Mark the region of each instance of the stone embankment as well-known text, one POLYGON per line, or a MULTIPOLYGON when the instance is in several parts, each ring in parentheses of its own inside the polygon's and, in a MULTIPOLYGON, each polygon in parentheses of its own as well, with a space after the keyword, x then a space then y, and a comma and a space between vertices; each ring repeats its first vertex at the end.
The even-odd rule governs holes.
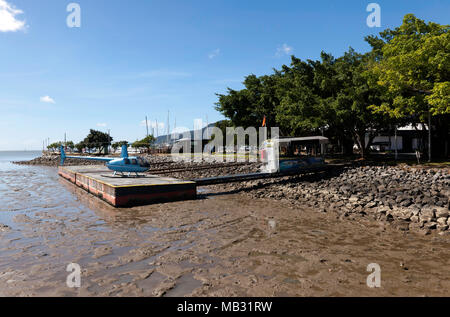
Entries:
MULTIPOLYGON (((43 156, 27 161, 22 161, 12 162, 15 164, 21 165, 44 166, 48 166, 55 167, 59 165, 60 163, 60 156, 58 155, 43 155, 43 156)), ((65 161, 65 165, 67 166, 84 165, 98 165, 99 163, 100 162, 86 160, 76 159, 66 159, 65 161)))
POLYGON ((245 191, 251 198, 267 198, 288 200, 296 204, 313 208, 321 212, 336 212, 343 218, 355 216, 369 216, 380 221, 391 222, 401 230, 418 230, 425 234, 429 233, 434 230, 444 233, 449 233, 450 220, 449 215, 450 206, 449 202, 450 194, 450 174, 449 169, 425 169, 405 167, 379 166, 363 166, 359 167, 349 167, 326 174, 310 175, 299 177, 286 177, 281 179, 261 180, 227 185, 228 189, 245 191))

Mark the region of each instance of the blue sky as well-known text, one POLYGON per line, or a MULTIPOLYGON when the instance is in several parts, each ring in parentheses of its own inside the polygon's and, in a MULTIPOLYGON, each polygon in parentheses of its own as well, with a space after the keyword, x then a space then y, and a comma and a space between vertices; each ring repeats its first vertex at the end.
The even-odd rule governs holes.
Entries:
MULTIPOLYGON (((176 117, 177 127, 193 128, 194 119, 201 118, 213 122, 223 118, 214 109, 215 93, 224 93, 227 87, 239 89, 245 76, 252 73, 260 76, 290 62, 291 54, 303 59, 317 59, 322 50, 338 56, 350 47, 366 52, 369 48, 363 37, 400 25, 404 14, 413 13, 422 19, 449 24, 450 0, 344 1, 320 0, 311 1, 263 0, 186 0, 172 1, 132 0, 128 1, 108 0, 0 0, 0 49, 0 150, 42 149, 42 140, 49 138, 52 142, 62 140, 65 132, 69 140, 80 141, 92 127, 106 132, 109 128, 115 140, 135 140, 146 135, 142 122, 147 114, 149 121, 166 123, 168 110, 171 114, 171 128, 176 117), (381 6, 381 28, 368 28, 366 6, 375 1, 381 6), (66 7, 72 1, 81 6, 81 28, 68 28, 66 7)), ((160 126, 160 135, 167 128, 160 126)))

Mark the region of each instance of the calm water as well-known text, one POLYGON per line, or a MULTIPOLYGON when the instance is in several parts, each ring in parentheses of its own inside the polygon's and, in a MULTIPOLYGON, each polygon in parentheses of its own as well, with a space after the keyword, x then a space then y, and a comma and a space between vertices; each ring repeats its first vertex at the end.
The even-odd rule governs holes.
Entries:
POLYGON ((18 225, 12 220, 16 215, 24 214, 31 215, 39 211, 49 211, 63 205, 63 199, 74 201, 74 197, 59 182, 56 168, 37 166, 24 166, 13 164, 12 161, 19 161, 30 160, 41 155, 40 151, 11 151, 7 152, 0 152, 0 223, 5 224, 14 228, 18 225))
POLYGON ((0 151, 0 171, 4 171, 16 169, 20 169, 21 167, 17 165, 12 164, 11 162, 14 161, 21 161, 30 160, 35 158, 41 156, 42 152, 40 151, 0 151))

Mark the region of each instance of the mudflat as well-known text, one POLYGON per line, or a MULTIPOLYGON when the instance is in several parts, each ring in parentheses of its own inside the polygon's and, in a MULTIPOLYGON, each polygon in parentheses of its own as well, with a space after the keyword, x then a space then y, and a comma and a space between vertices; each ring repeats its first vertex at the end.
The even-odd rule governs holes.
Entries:
MULTIPOLYGON (((277 201, 265 198, 253 199, 244 194, 202 190, 199 200, 170 203, 124 209, 115 209, 63 180, 53 178, 54 184, 39 187, 45 195, 58 186, 64 193, 37 210, 15 215, 9 229, 0 232, 0 296, 450 296, 450 236, 434 233, 424 236, 412 231, 399 231, 388 223, 357 215, 341 220, 336 213, 325 213, 285 201, 277 201), (80 288, 68 288, 66 266, 71 263, 78 263, 82 269, 80 288), (366 283, 369 273, 366 267, 371 263, 378 263, 381 269, 381 288, 369 288, 366 283)), ((39 176, 26 190, 34 193, 40 185, 39 176)), ((10 198, 11 205, 2 207, 10 211, 14 200, 10 198)))

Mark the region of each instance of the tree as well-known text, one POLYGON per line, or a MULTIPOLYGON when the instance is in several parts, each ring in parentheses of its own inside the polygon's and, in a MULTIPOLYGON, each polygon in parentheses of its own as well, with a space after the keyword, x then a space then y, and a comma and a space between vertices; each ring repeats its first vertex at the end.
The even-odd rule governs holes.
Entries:
POLYGON ((101 153, 104 151, 107 155, 108 147, 111 143, 113 139, 109 134, 99 131, 91 129, 89 134, 88 135, 82 142, 84 146, 90 150, 92 149, 96 149, 101 153))
POLYGON ((127 145, 128 147, 128 141, 120 141, 118 142, 112 143, 112 145, 111 145, 114 151, 115 153, 117 149, 122 147, 123 145, 127 145))
POLYGON ((312 61, 305 62, 292 56, 291 67, 284 65, 278 74, 277 93, 280 101, 275 108, 276 112, 276 122, 280 124, 285 133, 298 136, 318 129, 326 124, 325 119, 325 113, 319 92, 319 88, 315 82, 316 68, 316 63, 312 61))
POLYGON ((76 144, 75 144, 74 148, 79 152, 82 153, 84 148, 86 148, 86 145, 82 142, 84 141, 80 142, 76 144))
POLYGON ((69 141, 65 142, 65 147, 71 150, 72 150, 76 147, 75 146, 73 141, 69 141))
POLYGON ((132 145, 132 147, 138 149, 143 150, 141 149, 146 148, 148 152, 151 146, 156 140, 154 136, 152 135, 150 135, 141 140, 135 141, 132 145))
POLYGON ((330 136, 338 139, 351 154, 353 150, 353 144, 357 144, 362 156, 366 154, 376 133, 388 123, 385 116, 381 114, 374 115, 368 107, 373 104, 380 104, 384 95, 381 88, 369 86, 363 74, 371 57, 371 54, 359 54, 352 49, 336 60, 332 55, 323 53, 320 61, 303 61, 293 56, 290 66, 283 65, 281 71, 275 70, 273 75, 258 78, 253 75, 248 76, 244 83, 246 88, 240 91, 229 90, 229 95, 219 95, 217 109, 230 118, 231 124, 249 126, 265 113, 269 114, 269 122, 278 125, 284 135, 288 134, 298 136, 302 135, 319 134, 326 130, 330 136), (369 132, 369 139, 366 143, 366 132, 369 132))
POLYGON ((396 121, 381 113, 373 113, 370 108, 371 105, 380 105, 387 100, 383 88, 376 86, 370 86, 367 79, 364 74, 371 59, 371 54, 360 54, 351 49, 341 57, 337 59, 334 65, 336 80, 338 87, 336 96, 330 100, 338 126, 348 132, 352 137, 359 150, 362 157, 367 154, 374 138, 380 132, 388 128, 390 124, 394 124, 396 121))
POLYGON ((228 95, 217 94, 219 99, 216 105, 216 110, 222 113, 225 117, 229 118, 233 125, 246 128, 251 126, 256 127, 261 126, 265 116, 268 127, 276 125, 276 114, 275 109, 279 102, 276 92, 277 86, 277 80, 278 74, 275 74, 258 77, 251 75, 247 76, 243 83, 246 88, 242 90, 238 91, 228 88, 228 95))
POLYGON ((47 147, 48 150, 51 151, 55 151, 59 150, 62 145, 62 142, 57 142, 53 143, 48 146, 47 147))
MULTIPOLYGON (((326 135, 341 141, 350 152, 355 143, 363 157, 367 154, 373 139, 380 132, 389 130, 396 125, 424 122, 428 113, 435 115, 434 124, 439 127, 439 139, 448 140, 450 116, 450 27, 432 23, 427 24, 413 15, 407 15, 399 29, 382 31, 381 38, 372 36, 365 38, 372 45, 372 51, 364 54, 358 53, 351 49, 338 59, 323 52, 319 61, 303 61, 293 56, 290 66, 284 65, 272 74, 259 77, 252 75, 247 76, 242 90, 229 89, 226 95, 219 94, 216 109, 229 119, 234 126, 258 126, 264 116, 268 118, 269 126, 279 126, 282 135, 300 135, 316 133, 326 130, 326 135)), ((440 147, 448 150, 448 141, 440 147)))
POLYGON ((450 109, 450 26, 431 22, 427 23, 411 14, 407 14, 404 18, 401 26, 392 30, 388 29, 380 33, 381 38, 372 36, 365 38, 373 48, 373 53, 376 57, 376 61, 372 63, 369 77, 372 83, 384 87, 392 100, 392 103, 386 102, 371 107, 375 113, 384 113, 396 118, 410 118, 411 123, 426 122, 428 114, 432 115, 439 134, 437 140, 443 140, 441 148, 448 149, 450 109))

